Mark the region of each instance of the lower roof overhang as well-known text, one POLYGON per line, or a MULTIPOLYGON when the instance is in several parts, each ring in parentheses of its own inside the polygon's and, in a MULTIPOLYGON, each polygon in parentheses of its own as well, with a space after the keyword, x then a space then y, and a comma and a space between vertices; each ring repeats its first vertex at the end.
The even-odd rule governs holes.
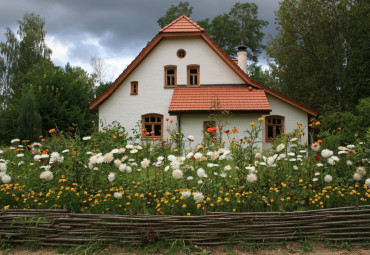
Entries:
POLYGON ((269 115, 271 111, 272 110, 225 110, 219 109, 221 110, 191 110, 185 111, 187 110, 181 111, 168 111, 169 115, 173 116, 187 114, 214 114, 218 112, 222 112, 225 111, 236 114, 240 114, 259 115, 269 115))

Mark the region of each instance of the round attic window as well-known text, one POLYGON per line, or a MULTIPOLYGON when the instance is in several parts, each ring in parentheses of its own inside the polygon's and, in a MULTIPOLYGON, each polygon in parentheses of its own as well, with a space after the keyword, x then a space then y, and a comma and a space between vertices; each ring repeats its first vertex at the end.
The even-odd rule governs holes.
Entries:
POLYGON ((186 51, 183 49, 179 49, 177 52, 177 56, 181 59, 185 57, 186 55, 186 51))

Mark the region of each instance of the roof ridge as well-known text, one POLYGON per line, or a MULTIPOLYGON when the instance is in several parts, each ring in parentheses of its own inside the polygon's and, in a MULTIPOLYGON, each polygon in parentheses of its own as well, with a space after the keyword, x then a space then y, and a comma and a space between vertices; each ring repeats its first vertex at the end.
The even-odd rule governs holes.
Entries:
POLYGON ((164 32, 196 32, 205 31, 204 28, 203 28, 190 18, 185 15, 182 15, 176 19, 161 29, 160 28, 159 33, 164 32), (185 19, 185 23, 184 21, 185 19))

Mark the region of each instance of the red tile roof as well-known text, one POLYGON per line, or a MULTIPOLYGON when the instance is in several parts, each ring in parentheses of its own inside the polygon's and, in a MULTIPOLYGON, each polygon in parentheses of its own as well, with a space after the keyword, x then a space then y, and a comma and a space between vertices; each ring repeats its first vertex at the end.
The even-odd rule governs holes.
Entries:
POLYGON ((186 112, 201 111, 209 111, 216 108, 214 106, 217 101, 219 105, 216 110, 247 111, 251 112, 262 111, 272 111, 264 91, 265 90, 253 89, 250 87, 239 87, 211 86, 213 87, 181 88, 175 88, 169 108, 169 113, 179 112, 188 111, 186 112))
POLYGON ((204 31, 204 29, 188 17, 184 15, 183 15, 178 18, 160 30, 158 31, 161 32, 199 32, 204 31))

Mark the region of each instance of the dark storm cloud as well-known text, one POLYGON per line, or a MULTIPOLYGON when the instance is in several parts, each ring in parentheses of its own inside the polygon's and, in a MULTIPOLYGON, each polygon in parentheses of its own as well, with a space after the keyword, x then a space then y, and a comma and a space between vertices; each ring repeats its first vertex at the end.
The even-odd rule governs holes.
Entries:
MULTIPOLYGON (((73 44, 68 53, 71 62, 75 59, 88 63, 91 56, 103 54, 110 57, 122 54, 128 54, 135 57, 146 44, 155 36, 159 29, 156 20, 163 15, 172 4, 176 5, 181 1, 159 0, 139 0, 135 1, 103 0, 86 0, 82 1, 70 0, 0 0, 0 40, 4 42, 5 27, 10 27, 15 31, 18 26, 16 22, 27 12, 34 12, 44 18, 46 22, 45 28, 48 36, 53 36, 58 43, 65 44, 73 44), (100 46, 99 50, 96 45, 84 43, 90 38, 96 38, 100 46)), ((194 7, 191 18, 196 21, 228 12, 235 2, 243 2, 232 0, 189 0, 190 6, 194 7)), ((259 18, 270 22, 269 26, 263 30, 265 34, 274 33, 274 10, 278 10, 278 0, 257 0, 256 3, 259 7, 259 18)))

